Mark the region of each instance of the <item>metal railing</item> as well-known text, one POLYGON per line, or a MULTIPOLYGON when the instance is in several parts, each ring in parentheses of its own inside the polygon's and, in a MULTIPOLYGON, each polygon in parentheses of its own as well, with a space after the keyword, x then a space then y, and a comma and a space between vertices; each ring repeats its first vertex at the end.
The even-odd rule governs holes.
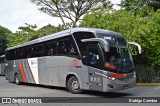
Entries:
POLYGON ((160 83, 160 66, 154 67, 150 65, 142 64, 144 65, 140 64, 142 65, 135 65, 136 72, 137 78, 137 83, 160 83))

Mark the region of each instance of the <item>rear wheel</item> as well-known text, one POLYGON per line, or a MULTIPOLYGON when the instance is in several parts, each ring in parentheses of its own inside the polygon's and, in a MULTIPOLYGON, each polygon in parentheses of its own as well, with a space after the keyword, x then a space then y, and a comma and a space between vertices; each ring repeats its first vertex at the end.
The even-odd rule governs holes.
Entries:
POLYGON ((15 78, 14 82, 18 85, 20 85, 20 79, 18 74, 15 74, 15 78))
POLYGON ((80 86, 78 79, 74 76, 70 78, 67 83, 67 88, 69 91, 70 92, 75 94, 82 93, 82 89, 81 91, 80 86))

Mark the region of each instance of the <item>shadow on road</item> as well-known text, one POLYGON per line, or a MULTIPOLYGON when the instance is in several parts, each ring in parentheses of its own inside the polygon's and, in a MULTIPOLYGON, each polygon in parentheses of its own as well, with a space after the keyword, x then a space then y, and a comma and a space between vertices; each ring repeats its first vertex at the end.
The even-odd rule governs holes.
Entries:
POLYGON ((121 97, 132 96, 133 94, 124 93, 118 92, 105 92, 91 91, 84 91, 84 94, 90 94, 88 95, 98 96, 112 98, 117 98, 121 97))
MULTIPOLYGON (((92 91, 84 90, 83 93, 84 94, 90 95, 103 97, 108 98, 116 98, 129 96, 133 96, 133 94, 126 93, 116 92, 104 92, 92 91)), ((62 87, 49 86, 43 85, 29 84, 28 83, 26 84, 22 83, 22 85, 30 86, 35 87, 40 87, 44 88, 51 89, 61 90, 67 92, 66 88, 62 87)))

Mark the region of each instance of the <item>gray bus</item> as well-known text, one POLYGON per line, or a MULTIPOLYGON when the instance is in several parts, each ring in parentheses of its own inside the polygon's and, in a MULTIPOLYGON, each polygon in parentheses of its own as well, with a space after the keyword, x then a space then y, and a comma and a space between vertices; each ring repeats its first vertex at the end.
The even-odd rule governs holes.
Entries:
POLYGON ((136 79, 136 75, 132 58, 131 54, 128 47, 128 44, 133 44, 139 47, 138 48, 139 52, 141 52, 141 48, 139 44, 132 42, 127 43, 125 39, 118 33, 112 31, 100 29, 92 28, 74 28, 46 36, 39 38, 17 46, 13 47, 7 49, 5 53, 6 58, 5 63, 5 78, 8 80, 17 84, 24 83, 30 83, 46 85, 53 86, 65 87, 72 93, 80 93, 84 90, 91 90, 96 91, 107 92, 126 89, 131 88, 135 86, 136 79))
POLYGON ((5 55, 1 55, 3 56, 0 56, 0 75, 4 75, 4 71, 5 67, 4 61, 5 55))

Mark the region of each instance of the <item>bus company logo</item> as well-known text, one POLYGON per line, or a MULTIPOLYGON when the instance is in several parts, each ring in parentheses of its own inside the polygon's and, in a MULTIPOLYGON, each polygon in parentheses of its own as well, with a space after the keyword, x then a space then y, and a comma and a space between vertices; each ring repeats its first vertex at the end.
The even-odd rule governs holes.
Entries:
POLYGON ((37 61, 33 60, 32 62, 31 60, 31 65, 33 65, 37 64, 37 61))
POLYGON ((16 64, 14 60, 13 68, 14 67, 16 67, 16 64))
POLYGON ((7 103, 11 103, 11 98, 2 98, 2 103, 5 103, 3 104, 7 103))

